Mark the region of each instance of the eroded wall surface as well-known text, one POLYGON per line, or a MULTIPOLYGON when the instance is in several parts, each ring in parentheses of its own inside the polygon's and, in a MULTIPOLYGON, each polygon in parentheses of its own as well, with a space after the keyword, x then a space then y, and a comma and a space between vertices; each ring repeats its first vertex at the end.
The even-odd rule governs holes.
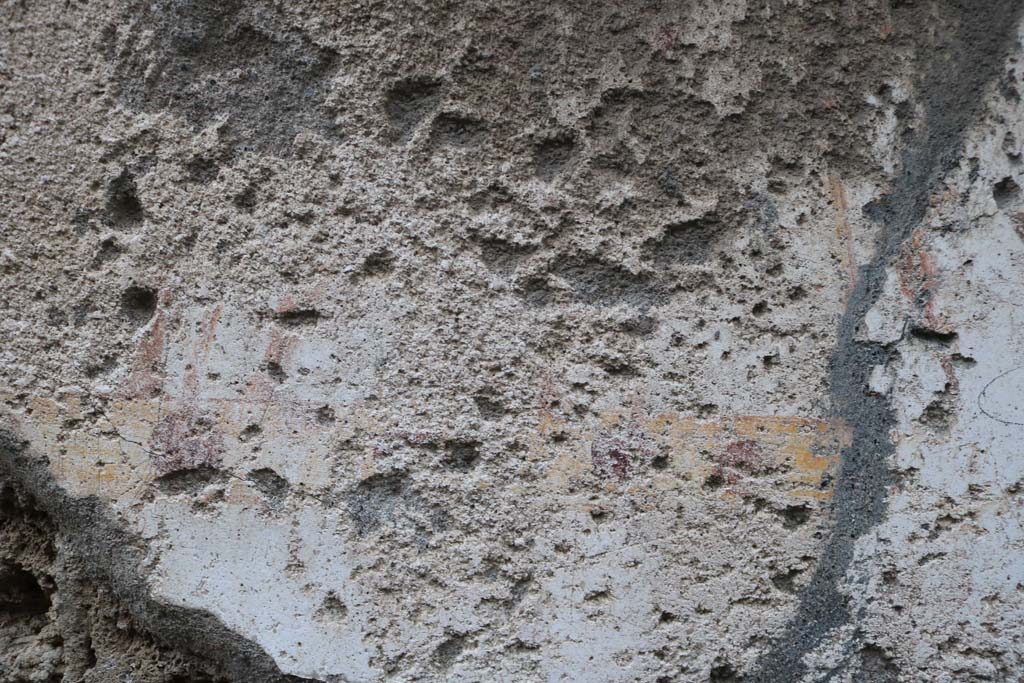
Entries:
POLYGON ((1024 345, 1017 326, 1024 294, 1023 8, 1017 2, 706 0, 679 2, 305 2, 162 0, 139 2, 5 2, 0 23, 0 266, 4 287, 0 350, 0 681, 325 681, 693 682, 1015 681, 1024 677, 1024 345))

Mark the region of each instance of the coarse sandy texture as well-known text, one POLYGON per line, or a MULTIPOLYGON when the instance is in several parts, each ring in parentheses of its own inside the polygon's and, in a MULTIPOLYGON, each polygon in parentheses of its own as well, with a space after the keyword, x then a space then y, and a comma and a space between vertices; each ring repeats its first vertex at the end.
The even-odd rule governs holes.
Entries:
POLYGON ((151 2, 9 2, 0 6, 0 307, 0 681, 181 683, 188 681, 578 681, 609 682, 1015 681, 1024 677, 1024 460, 1024 343, 1016 325, 1024 292, 1024 240, 1021 3, 1016 2, 709 0, 681 2, 270 2, 155 0, 151 2))

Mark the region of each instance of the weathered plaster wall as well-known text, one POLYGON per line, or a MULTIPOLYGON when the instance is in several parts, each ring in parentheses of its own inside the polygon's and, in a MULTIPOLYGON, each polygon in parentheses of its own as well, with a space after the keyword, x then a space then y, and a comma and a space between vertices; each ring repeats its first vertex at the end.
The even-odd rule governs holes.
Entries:
POLYGON ((0 681, 846 681, 1015 681, 1024 676, 1023 348, 1016 321, 1024 290, 1022 11, 1018 2, 822 1, 301 3, 161 0, 143 3, 6 3, 1 24, 0 222, 4 290, 0 368, 0 681))

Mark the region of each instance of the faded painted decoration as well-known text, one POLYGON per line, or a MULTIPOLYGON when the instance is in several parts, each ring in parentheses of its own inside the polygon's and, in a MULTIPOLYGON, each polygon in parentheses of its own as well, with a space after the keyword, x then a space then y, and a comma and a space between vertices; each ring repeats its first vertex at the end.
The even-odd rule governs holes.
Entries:
POLYGON ((196 0, 45 2, 0 7, 5 90, 0 115, 0 480, 0 683, 85 683, 482 681, 627 683, 1014 681, 1024 678, 1024 460, 1024 350, 1018 328, 1024 284, 1023 23, 1020 2, 647 1, 641 2, 281 3, 196 0))

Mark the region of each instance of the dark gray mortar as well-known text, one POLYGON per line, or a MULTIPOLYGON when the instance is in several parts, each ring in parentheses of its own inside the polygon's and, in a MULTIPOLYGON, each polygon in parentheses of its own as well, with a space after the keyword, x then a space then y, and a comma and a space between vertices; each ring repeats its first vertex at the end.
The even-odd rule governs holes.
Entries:
POLYGON ((301 683, 312 680, 282 674, 269 655, 252 642, 233 632, 209 612, 161 603, 150 596, 143 562, 146 555, 144 542, 114 519, 109 509, 95 497, 73 498, 55 482, 49 472, 46 459, 31 453, 26 444, 10 431, 0 428, 0 478, 12 482, 33 500, 35 505, 52 519, 59 530, 59 541, 68 558, 81 572, 83 578, 107 586, 128 609, 137 623, 166 646, 215 662, 219 667, 218 674, 235 681, 257 681, 271 683, 301 683))
MULTIPOLYGON (((837 343, 830 362, 830 390, 835 412, 853 431, 852 444, 843 451, 841 471, 834 492, 834 528, 811 580, 803 592, 797 613, 743 681, 776 682, 799 680, 807 670, 802 658, 821 644, 828 634, 856 618, 839 586, 851 565, 855 542, 881 520, 886 510, 888 489, 896 480, 888 462, 896 447, 888 436, 895 419, 890 400, 865 393, 872 367, 892 360, 896 352, 889 346, 856 340, 865 317, 881 294, 887 270, 908 237, 925 216, 931 191, 958 163, 966 133, 981 111, 986 87, 1000 72, 1023 5, 1014 0, 945 3, 941 6, 952 26, 938 48, 919 55, 919 95, 925 107, 926 126, 912 139, 903 154, 902 171, 889 194, 872 209, 872 217, 882 225, 871 262, 859 269, 857 281, 839 326, 837 343)), ((864 643, 856 642, 850 648, 860 648, 864 643)), ((861 679, 871 673, 861 670, 861 679)))

